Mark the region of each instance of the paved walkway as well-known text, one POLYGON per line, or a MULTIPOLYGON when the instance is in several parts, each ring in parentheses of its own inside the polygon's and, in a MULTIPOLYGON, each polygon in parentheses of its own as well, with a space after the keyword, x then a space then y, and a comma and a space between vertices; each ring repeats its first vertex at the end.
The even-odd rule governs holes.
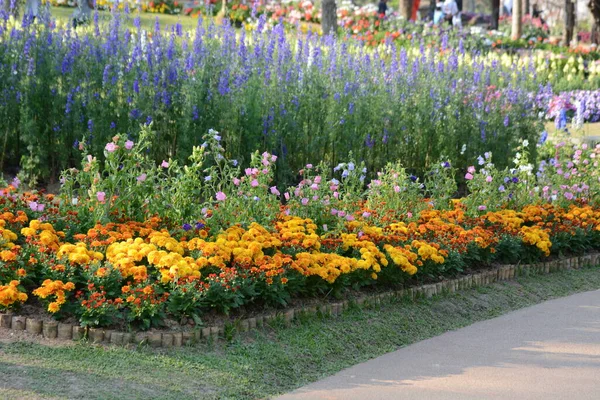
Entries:
POLYGON ((592 291, 550 301, 426 340, 353 367, 282 397, 281 400, 355 399, 359 400, 390 399, 566 399, 573 400, 600 399, 600 291, 592 291))

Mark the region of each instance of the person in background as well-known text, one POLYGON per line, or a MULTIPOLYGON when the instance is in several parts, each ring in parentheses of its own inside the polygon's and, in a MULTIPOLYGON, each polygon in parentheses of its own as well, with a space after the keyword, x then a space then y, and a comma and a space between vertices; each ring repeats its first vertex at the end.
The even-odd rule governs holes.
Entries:
POLYGON ((75 29, 77 26, 86 24, 90 19, 92 10, 94 9, 94 4, 95 0, 77 0, 77 7, 71 17, 72 22, 75 29))
POLYGON ((503 5, 504 15, 510 16, 512 13, 513 0, 505 0, 503 1, 503 5))
POLYGON ((443 17, 445 22, 449 23, 450 25, 454 25, 454 20, 458 14, 459 13, 458 8, 458 7, 455 0, 445 0, 443 4, 442 5, 442 10, 444 17, 443 17))
POLYGON ((413 0, 412 2, 411 15, 410 20, 412 21, 416 21, 419 9, 420 4, 420 0, 413 0))
POLYGON ((542 17, 542 10, 539 9, 537 3, 534 3, 532 6, 532 18, 537 18, 542 22, 540 23, 545 24, 545 22, 542 17))
POLYGON ((380 0, 379 4, 378 5, 378 14, 380 19, 384 19, 388 9, 387 2, 387 0, 380 0))
POLYGON ((39 12, 40 0, 27 0, 25 6, 25 15, 28 16, 34 20, 39 16, 39 12))
POLYGON ((433 24, 438 25, 442 23, 444 19, 444 14, 442 8, 442 0, 437 0, 435 4, 435 7, 433 17, 433 24))

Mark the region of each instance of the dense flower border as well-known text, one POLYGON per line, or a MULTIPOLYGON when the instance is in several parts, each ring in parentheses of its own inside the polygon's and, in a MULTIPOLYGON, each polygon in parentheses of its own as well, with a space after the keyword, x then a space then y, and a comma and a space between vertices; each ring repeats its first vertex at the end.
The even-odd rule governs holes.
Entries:
POLYGON ((151 333, 137 332, 123 332, 105 329, 83 327, 78 325, 59 323, 55 321, 44 321, 34 318, 14 315, 10 312, 0 314, 0 328, 11 329, 17 331, 26 331, 30 334, 42 335, 48 339, 73 340, 87 339, 94 344, 104 342, 116 345, 149 345, 153 347, 175 347, 188 346, 204 341, 214 341, 232 336, 236 330, 243 333, 249 330, 259 329, 278 320, 288 325, 307 316, 316 314, 325 315, 338 315, 351 306, 360 307, 383 303, 394 298, 416 300, 420 298, 443 294, 500 281, 510 280, 517 276, 548 273, 570 269, 592 267, 600 265, 600 253, 585 256, 558 260, 538 264, 524 265, 508 265, 471 275, 462 276, 456 279, 394 291, 360 297, 340 302, 284 310, 278 313, 262 314, 249 318, 226 322, 223 324, 190 330, 165 332, 155 331, 151 333))
MULTIPOLYGON (((237 225, 210 237, 202 224, 187 230, 170 232, 162 227, 158 218, 144 223, 133 222, 98 224, 84 233, 66 234, 70 227, 58 221, 54 224, 29 219, 24 211, 6 212, 0 215, 3 249, 0 253, 0 287, 0 304, 2 308, 16 308, 29 298, 36 297, 57 320, 75 316, 83 326, 107 326, 148 328, 162 325, 165 318, 194 318, 199 324, 202 313, 212 309, 226 312, 244 306, 285 305, 291 297, 320 295, 333 291, 340 294, 346 289, 370 286, 397 287, 459 275, 465 269, 473 270, 498 261, 541 260, 550 255, 552 246, 562 247, 564 251, 580 252, 598 250, 600 241, 600 209, 582 205, 572 205, 566 208, 550 205, 529 205, 520 211, 503 210, 474 217, 468 216, 460 206, 448 211, 424 210, 417 220, 410 222, 396 221, 382 228, 359 221, 349 221, 339 234, 318 233, 313 220, 281 214, 271 228, 252 223, 247 229, 237 225), (71 236, 72 244, 64 239, 71 236)), ((27 201, 27 193, 16 201, 27 201)))

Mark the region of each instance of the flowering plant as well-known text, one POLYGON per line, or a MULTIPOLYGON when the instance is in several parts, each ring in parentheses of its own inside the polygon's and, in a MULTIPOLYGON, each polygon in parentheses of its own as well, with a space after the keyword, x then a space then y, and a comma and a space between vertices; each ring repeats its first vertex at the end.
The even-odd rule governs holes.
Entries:
POLYGON ((4 285, 0 285, 0 309, 4 310, 8 310, 16 308, 19 305, 27 301, 28 297, 26 293, 22 291, 24 289, 20 286, 20 282, 16 280, 11 280, 8 284, 4 285))
POLYGON ((57 280, 53 281, 49 279, 46 279, 39 288, 35 289, 32 293, 46 303, 48 312, 55 314, 61 310, 61 306, 65 304, 70 293, 76 286, 71 282, 62 283, 64 282, 57 280))

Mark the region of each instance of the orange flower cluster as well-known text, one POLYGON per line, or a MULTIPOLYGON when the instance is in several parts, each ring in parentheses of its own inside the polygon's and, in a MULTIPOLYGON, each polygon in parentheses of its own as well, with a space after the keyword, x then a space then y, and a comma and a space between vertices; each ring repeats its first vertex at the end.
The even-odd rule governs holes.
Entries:
POLYGON ((8 308, 16 303, 21 303, 26 302, 28 298, 27 294, 20 291, 18 287, 20 281, 14 280, 6 285, 0 285, 0 305, 4 308, 8 308))
POLYGON ((51 313, 55 313, 59 311, 61 307, 66 301, 66 292, 72 291, 75 287, 74 283, 70 282, 64 283, 59 280, 54 280, 46 279, 42 284, 42 286, 34 290, 33 294, 42 299, 46 299, 50 297, 54 297, 54 301, 49 302, 47 310, 51 313))

